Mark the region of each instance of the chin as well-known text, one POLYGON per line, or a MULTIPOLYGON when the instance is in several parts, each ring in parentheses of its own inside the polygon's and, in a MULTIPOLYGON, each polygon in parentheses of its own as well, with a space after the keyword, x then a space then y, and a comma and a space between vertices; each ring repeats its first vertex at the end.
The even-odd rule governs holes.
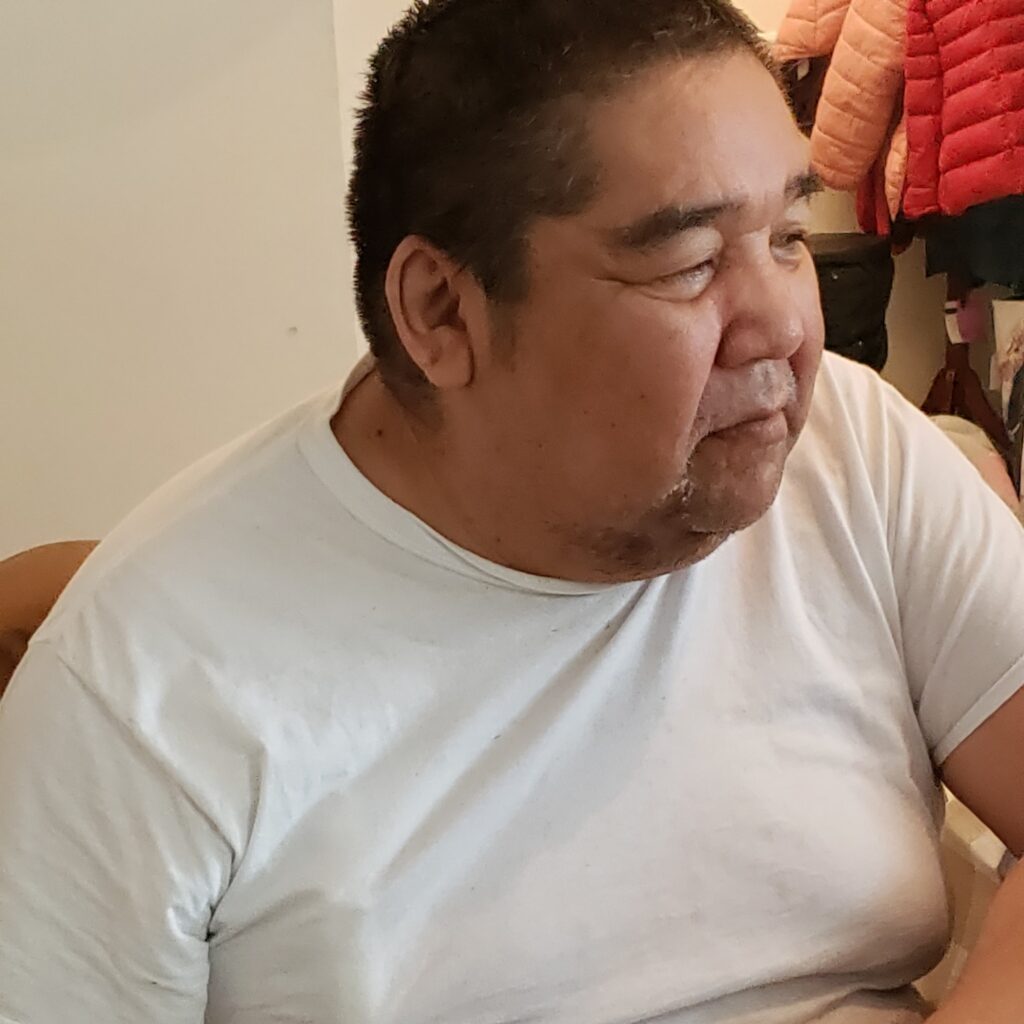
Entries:
POLYGON ((782 467, 764 467, 757 473, 735 481, 731 481, 728 487, 702 492, 699 486, 695 487, 687 511, 687 517, 690 528, 707 534, 728 536, 750 528, 766 515, 777 500, 783 477, 782 467))
POLYGON ((779 492, 780 481, 772 489, 758 496, 746 495, 732 503, 729 508, 723 510, 718 519, 720 526, 716 529, 713 523, 708 524, 713 532, 737 533, 753 526, 765 516, 774 504, 779 492))
POLYGON ((692 462, 685 480, 633 522, 604 528, 573 531, 574 545, 583 549, 599 570, 601 579, 620 581, 654 577, 686 567, 704 559, 731 536, 754 525, 770 510, 778 495, 790 446, 782 444, 777 452, 761 452, 757 460, 732 459, 726 468, 719 459, 703 455, 692 462))

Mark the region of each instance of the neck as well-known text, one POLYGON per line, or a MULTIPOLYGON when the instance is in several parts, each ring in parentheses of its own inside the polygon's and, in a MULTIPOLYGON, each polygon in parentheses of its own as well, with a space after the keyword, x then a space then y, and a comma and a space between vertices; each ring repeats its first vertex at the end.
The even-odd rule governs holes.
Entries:
POLYGON ((619 554, 605 548, 612 531, 602 531, 602 538, 588 538, 578 531, 553 527, 538 511, 516 472, 494 473, 494 467, 503 463, 500 452, 476 444, 463 444, 444 423, 429 426, 400 404, 374 370, 347 397, 331 424, 334 435, 354 464, 379 490, 456 545, 497 564, 533 575, 587 583, 618 583, 653 577, 697 562, 719 546, 724 538, 695 534, 692 547, 677 563, 668 566, 643 558, 642 544, 631 549, 627 539, 619 554))

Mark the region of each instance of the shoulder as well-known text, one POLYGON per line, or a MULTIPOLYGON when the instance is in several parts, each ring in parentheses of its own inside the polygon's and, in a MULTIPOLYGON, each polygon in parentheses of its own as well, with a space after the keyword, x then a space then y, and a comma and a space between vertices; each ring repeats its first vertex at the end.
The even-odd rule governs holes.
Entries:
POLYGON ((791 461, 791 475, 831 480, 856 478, 869 485, 876 482, 880 472, 884 475, 892 440, 890 433, 891 407, 902 401, 873 370, 831 353, 825 353, 817 379, 811 409, 804 431, 796 446, 791 461))
POLYGON ((164 486, 132 513, 103 541, 64 591, 31 643, 46 645, 123 720, 139 723, 175 706, 187 720, 213 704, 229 707, 240 682, 272 675, 272 656, 294 639, 281 637, 291 620, 287 612, 301 600, 308 600, 306 580, 318 578, 328 547, 338 546, 330 528, 340 519, 337 502, 329 496, 305 460, 300 444, 305 425, 331 415, 317 402, 290 413, 201 461, 164 486))
POLYGON ((921 504, 933 500, 950 479, 960 480, 966 461, 936 426, 875 371, 829 353, 823 360, 807 425, 791 456, 783 495, 814 507, 814 515, 829 514, 846 522, 848 529, 863 537, 866 532, 891 539, 893 529, 903 516, 913 517, 921 504))
MULTIPOLYGON (((171 775, 209 807, 218 802, 214 792, 232 794, 225 807, 243 808, 250 795, 249 767, 260 757, 261 728, 273 726, 267 709, 275 696, 261 694, 282 671, 265 654, 294 655, 295 646, 281 641, 279 626, 297 585, 289 592, 289 580, 304 580, 320 552, 308 520, 326 515, 317 504, 322 488, 305 462, 299 443, 307 424, 329 419, 330 398, 320 396, 192 465, 133 511, 88 559, 34 637, 24 664, 35 662, 37 673, 59 665, 171 775), (206 769, 220 762, 215 780, 206 769)), ((232 824, 217 821, 226 834, 241 835, 240 819, 232 824)))
POLYGON ((822 420, 830 424, 841 418, 852 425, 866 425, 869 421, 890 416, 914 407, 874 370, 833 353, 826 353, 823 358, 816 386, 809 426, 822 425, 822 420))
POLYGON ((295 497, 296 480, 302 480, 305 463, 300 450, 300 437, 311 423, 328 417, 338 395, 336 389, 305 402, 204 457, 169 480, 126 516, 96 548, 61 596, 39 634, 41 639, 57 637, 85 608, 99 602, 127 619, 138 618, 143 611, 139 598, 159 591, 166 595, 216 579, 238 550, 239 542, 249 543, 254 534, 270 533, 284 516, 288 497, 295 497))
POLYGON ((834 504, 837 493, 850 516, 860 525, 868 512, 875 512, 893 550, 922 536, 926 524, 932 524, 947 540, 955 533, 984 535, 992 506, 1000 504, 970 462, 936 424, 873 371, 832 355, 824 361, 807 427, 793 454, 791 480, 807 491, 827 492, 834 504), (942 511, 957 508, 956 516, 942 511))
POLYGON ((876 487, 885 489, 904 474, 910 463, 926 449, 955 458, 955 451, 929 419, 874 370, 833 354, 826 354, 823 360, 805 433, 799 445, 818 454, 826 451, 842 464, 857 466, 876 487))

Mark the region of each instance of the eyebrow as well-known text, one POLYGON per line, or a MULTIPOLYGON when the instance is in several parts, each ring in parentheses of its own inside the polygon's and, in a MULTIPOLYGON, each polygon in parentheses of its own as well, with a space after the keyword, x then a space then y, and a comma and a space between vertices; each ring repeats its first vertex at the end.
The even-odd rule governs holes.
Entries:
MULTIPOLYGON (((608 241, 613 248, 640 251, 646 251, 659 247, 682 233, 710 225, 724 214, 738 211, 743 206, 739 200, 734 200, 702 206, 686 208, 677 206, 665 207, 643 217, 631 224, 608 232, 608 241)), ((784 194, 788 203, 800 201, 822 191, 824 187, 819 176, 810 170, 796 175, 787 182, 784 194)))
POLYGON ((786 199, 792 202, 810 198, 814 195, 823 192, 825 187, 821 177, 815 172, 809 170, 793 177, 787 184, 785 195, 786 199))

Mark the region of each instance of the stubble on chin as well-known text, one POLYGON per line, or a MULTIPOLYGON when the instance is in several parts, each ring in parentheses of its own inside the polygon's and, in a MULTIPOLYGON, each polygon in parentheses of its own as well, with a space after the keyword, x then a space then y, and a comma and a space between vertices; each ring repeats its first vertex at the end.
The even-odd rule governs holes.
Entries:
POLYGON ((727 537, 728 533, 707 533, 694 529, 689 509, 693 491, 691 481, 687 478, 674 487, 631 525, 573 530, 570 540, 595 568, 595 572, 611 582, 623 582, 654 578, 692 565, 711 554, 727 537))
POLYGON ((756 507, 745 508, 726 494, 716 493, 713 484, 702 488, 692 472, 697 449, 691 455, 684 478, 631 523, 600 528, 578 529, 571 532, 569 539, 601 576, 611 581, 641 580, 667 574, 691 566, 709 556, 731 536, 752 526, 766 514, 777 498, 786 461, 793 446, 789 443, 774 487, 756 507))

